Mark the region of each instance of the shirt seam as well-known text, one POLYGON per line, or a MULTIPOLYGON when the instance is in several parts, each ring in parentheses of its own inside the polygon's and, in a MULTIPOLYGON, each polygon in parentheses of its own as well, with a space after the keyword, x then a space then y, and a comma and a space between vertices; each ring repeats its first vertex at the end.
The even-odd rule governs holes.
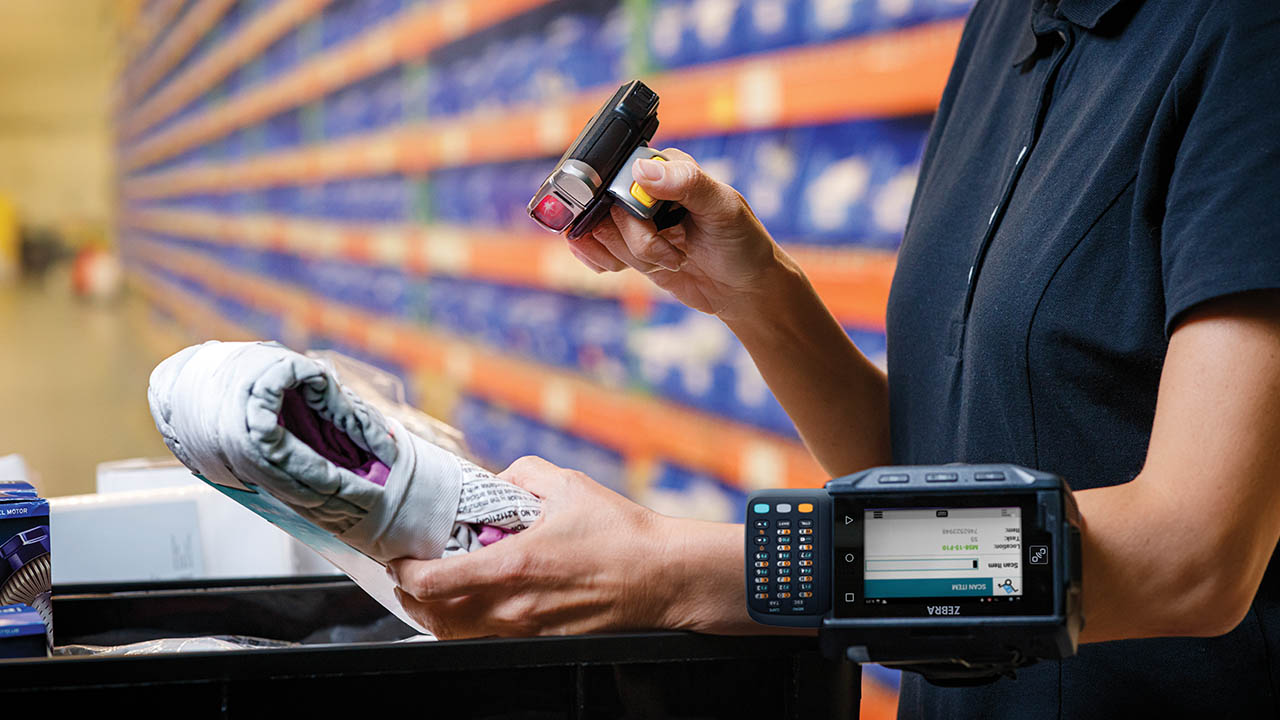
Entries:
POLYGON ((1034 467, 1040 468, 1039 449, 1039 440, 1036 417, 1034 385, 1032 381, 1031 360, 1031 338, 1036 319, 1049 289, 1059 273, 1083 242, 1102 219, 1114 208, 1116 204, 1134 185, 1138 176, 1136 171, 1091 222, 1062 257, 1042 287, 1028 321, 1024 341, 1024 369, 1030 415, 1032 441, 1031 448, 1034 467))

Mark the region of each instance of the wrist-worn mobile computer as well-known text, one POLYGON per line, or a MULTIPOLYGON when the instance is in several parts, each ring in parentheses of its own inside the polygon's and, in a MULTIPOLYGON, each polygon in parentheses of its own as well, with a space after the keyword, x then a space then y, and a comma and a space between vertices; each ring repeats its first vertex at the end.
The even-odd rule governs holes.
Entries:
POLYGON ((879 467, 830 481, 822 490, 762 490, 749 497, 746 515, 746 589, 750 617, 767 625, 819 628, 820 643, 827 654, 919 672, 936 684, 974 684, 991 681, 1037 660, 1073 656, 1083 621, 1081 606, 1081 556, 1078 511, 1066 482, 1054 475, 1010 464, 879 467))
POLYGON ((677 204, 652 198, 634 181, 630 169, 637 159, 668 160, 660 152, 646 146, 658 127, 657 110, 659 96, 638 79, 623 85, 601 107, 563 155, 527 206, 528 214, 545 229, 575 238, 591 230, 602 218, 612 204, 617 203, 638 218, 654 221, 659 230, 674 225, 683 218, 685 210, 677 204))

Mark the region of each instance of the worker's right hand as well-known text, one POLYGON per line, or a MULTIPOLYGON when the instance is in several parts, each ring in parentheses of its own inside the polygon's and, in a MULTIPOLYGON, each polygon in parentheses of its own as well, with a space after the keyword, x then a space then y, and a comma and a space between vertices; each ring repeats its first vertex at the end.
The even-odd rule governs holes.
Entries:
POLYGON ((569 242, 570 249, 579 260, 597 272, 620 271, 630 267, 648 275, 651 280, 687 306, 728 320, 737 313, 750 313, 758 300, 767 297, 770 279, 783 268, 794 267, 755 216, 739 192, 707 175, 691 156, 675 148, 662 150, 668 162, 641 159, 621 172, 632 172, 636 182, 655 199, 676 201, 689 212, 682 223, 658 232, 653 222, 637 219, 617 205, 591 232, 569 242))

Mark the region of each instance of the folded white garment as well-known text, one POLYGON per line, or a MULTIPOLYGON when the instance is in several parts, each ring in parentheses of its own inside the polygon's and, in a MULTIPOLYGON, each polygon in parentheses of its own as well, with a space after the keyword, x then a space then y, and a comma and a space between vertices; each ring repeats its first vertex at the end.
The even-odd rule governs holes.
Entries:
POLYGON ((252 492, 265 491, 294 509, 300 515, 381 563, 401 556, 428 559, 474 550, 525 528, 539 515, 540 505, 532 495, 406 429, 344 387, 324 364, 274 343, 225 343, 213 341, 184 349, 161 363, 152 373, 148 396, 153 417, 170 451, 193 472, 210 482, 252 492))

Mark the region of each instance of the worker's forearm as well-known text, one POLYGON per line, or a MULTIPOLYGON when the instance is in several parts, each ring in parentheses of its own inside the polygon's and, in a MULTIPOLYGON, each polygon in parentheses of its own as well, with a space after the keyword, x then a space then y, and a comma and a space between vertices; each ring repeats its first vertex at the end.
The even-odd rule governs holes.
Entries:
POLYGON ((794 261, 779 251, 779 263, 765 281, 766 289, 754 295, 753 306, 723 319, 745 346, 773 392, 794 423, 807 446, 829 474, 836 476, 890 462, 887 379, 884 374, 857 349, 823 303, 794 261))

